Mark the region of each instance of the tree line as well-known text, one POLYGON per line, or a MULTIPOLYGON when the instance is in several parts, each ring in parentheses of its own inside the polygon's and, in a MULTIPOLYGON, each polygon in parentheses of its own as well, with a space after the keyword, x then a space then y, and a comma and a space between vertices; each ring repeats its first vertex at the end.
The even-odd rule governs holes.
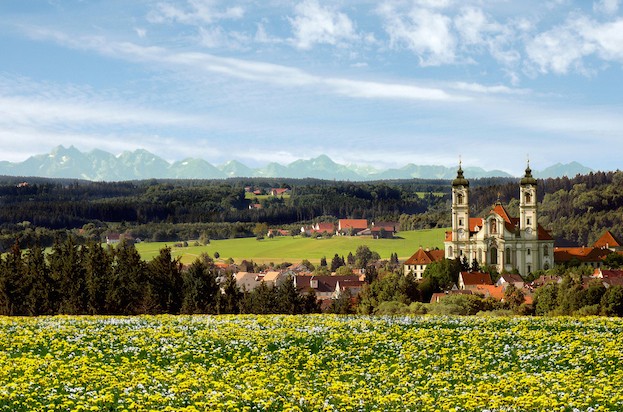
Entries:
POLYGON ((23 252, 17 243, 0 260, 0 315, 20 315, 27 316, 67 314, 109 315, 168 314, 271 313, 293 314, 319 312, 315 296, 301 296, 290 279, 277 287, 263 286, 251 292, 240 290, 231 272, 220 272, 211 259, 206 256, 199 258, 185 269, 178 259, 172 257, 170 248, 163 248, 155 258, 148 262, 143 261, 133 245, 123 242, 115 248, 102 246, 98 241, 79 246, 71 236, 64 240, 56 242, 48 254, 37 244, 23 252))

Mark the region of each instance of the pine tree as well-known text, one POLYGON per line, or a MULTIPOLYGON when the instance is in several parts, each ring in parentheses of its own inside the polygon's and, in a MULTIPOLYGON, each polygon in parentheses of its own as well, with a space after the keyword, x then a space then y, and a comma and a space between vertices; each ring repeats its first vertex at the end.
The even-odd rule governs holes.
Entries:
POLYGON ((158 312, 174 314, 179 313, 182 305, 182 279, 181 272, 182 266, 179 258, 172 258, 170 247, 164 247, 160 252, 147 266, 148 282, 156 302, 158 312))
POLYGON ((182 275, 183 283, 183 296, 181 312, 187 314, 204 313, 202 314, 216 313, 217 296, 219 292, 215 267, 206 263, 206 261, 198 258, 191 265, 182 275))
POLYGON ((146 264, 141 258, 134 246, 122 241, 116 249, 114 255, 114 262, 112 274, 108 291, 106 295, 106 312, 110 314, 129 315, 129 314, 148 313, 152 307, 152 303, 146 303, 145 296, 148 292, 145 283, 146 264))

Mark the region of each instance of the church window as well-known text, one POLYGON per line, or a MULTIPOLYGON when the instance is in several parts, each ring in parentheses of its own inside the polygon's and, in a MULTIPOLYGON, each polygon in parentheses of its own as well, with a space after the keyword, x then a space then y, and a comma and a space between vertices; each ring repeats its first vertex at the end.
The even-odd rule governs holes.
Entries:
POLYGON ((453 254, 453 249, 450 245, 450 247, 448 247, 448 256, 449 258, 453 258, 454 257, 453 254))
POLYGON ((462 205, 464 200, 463 194, 459 193, 458 195, 457 193, 457 204, 462 205))
POLYGON ((531 271, 531 267, 529 264, 527 267, 527 272, 529 273, 533 272, 531 271))
POLYGON ((498 250, 497 248, 493 248, 490 250, 491 260, 490 264, 497 265, 498 263, 498 250))
POLYGON ((545 245, 543 251, 543 255, 545 256, 549 256, 549 249, 547 245, 545 245))
POLYGON ((505 263, 510 265, 511 263, 511 250, 510 248, 506 248, 505 258, 506 262, 505 263))
POLYGON ((531 255, 531 249, 527 249, 527 254, 528 256, 531 255))
POLYGON ((478 251, 478 261, 481 262, 483 261, 483 253, 481 248, 479 248, 478 251))
POLYGON ((463 226, 464 223, 462 222, 464 222, 462 218, 459 218, 459 226, 463 226))
POLYGON ((531 225, 531 219, 529 216, 526 221, 527 223, 527 225, 531 225))
POLYGON ((531 194, 529 193, 525 193, 525 202, 527 203, 531 203, 531 194))

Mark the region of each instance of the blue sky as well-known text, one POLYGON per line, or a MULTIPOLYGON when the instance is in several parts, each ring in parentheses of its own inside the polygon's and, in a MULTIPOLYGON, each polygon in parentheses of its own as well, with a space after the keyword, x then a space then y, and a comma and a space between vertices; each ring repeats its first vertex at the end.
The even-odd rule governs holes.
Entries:
POLYGON ((464 164, 521 174, 528 154, 535 170, 558 162, 578 161, 594 169, 609 170, 620 168, 623 149, 623 5, 617 0, 580 1, 374 0, 351 1, 291 0, 89 0, 1 0, 0 5, 0 140, 3 150, 0 160, 21 161, 33 154, 47 153, 56 145, 73 145, 84 151, 98 148, 117 154, 142 147, 170 161, 193 157, 217 164, 234 159, 254 167, 273 161, 284 163, 325 154, 340 163, 368 164, 379 168, 402 166, 408 163, 455 165, 460 155, 464 164))

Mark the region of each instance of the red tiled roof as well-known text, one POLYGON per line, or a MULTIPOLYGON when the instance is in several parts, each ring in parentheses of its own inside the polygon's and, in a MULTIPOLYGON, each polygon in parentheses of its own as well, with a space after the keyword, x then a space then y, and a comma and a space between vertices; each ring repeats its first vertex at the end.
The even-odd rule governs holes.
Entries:
POLYGON ((538 225, 538 240, 554 240, 550 233, 546 230, 540 225, 538 225))
POLYGON ((612 253, 610 250, 593 247, 572 247, 568 248, 558 247, 554 249, 554 260, 556 263, 563 262, 567 262, 573 259, 577 259, 581 262, 597 262, 603 260, 608 254, 612 253))
POLYGON ((614 270, 600 269, 596 269, 592 276, 596 276, 602 278, 616 278, 623 277, 623 270, 614 270))
POLYGON ((509 223, 513 223, 511 219, 503 205, 499 204, 495 204, 497 205, 491 211, 497 214, 504 219, 505 222, 509 223))
POLYGON ((366 229, 368 228, 368 224, 367 219, 340 219, 339 222, 339 228, 342 230, 351 229, 349 228, 358 229, 366 229))
POLYGON ((477 232, 476 227, 480 228, 479 229, 479 230, 483 228, 484 224, 484 219, 480 218, 474 218, 470 217, 469 220, 469 228, 470 232, 477 232))
POLYGON ((407 265, 425 265, 429 264, 433 262, 441 261, 445 256, 445 252, 442 250, 433 250, 427 251, 421 248, 417 252, 410 257, 404 264, 407 265))
POLYGON ((593 246, 596 247, 600 248, 617 247, 621 247, 622 245, 620 241, 609 231, 606 231, 594 244, 593 246))
POLYGON ((485 284, 477 284, 475 292, 478 293, 482 293, 486 297, 492 297, 498 300, 502 300, 504 297, 504 286, 497 286, 485 284))
POLYGON ((493 285, 491 277, 488 273, 474 272, 461 272, 460 275, 462 277, 464 285, 493 285))

